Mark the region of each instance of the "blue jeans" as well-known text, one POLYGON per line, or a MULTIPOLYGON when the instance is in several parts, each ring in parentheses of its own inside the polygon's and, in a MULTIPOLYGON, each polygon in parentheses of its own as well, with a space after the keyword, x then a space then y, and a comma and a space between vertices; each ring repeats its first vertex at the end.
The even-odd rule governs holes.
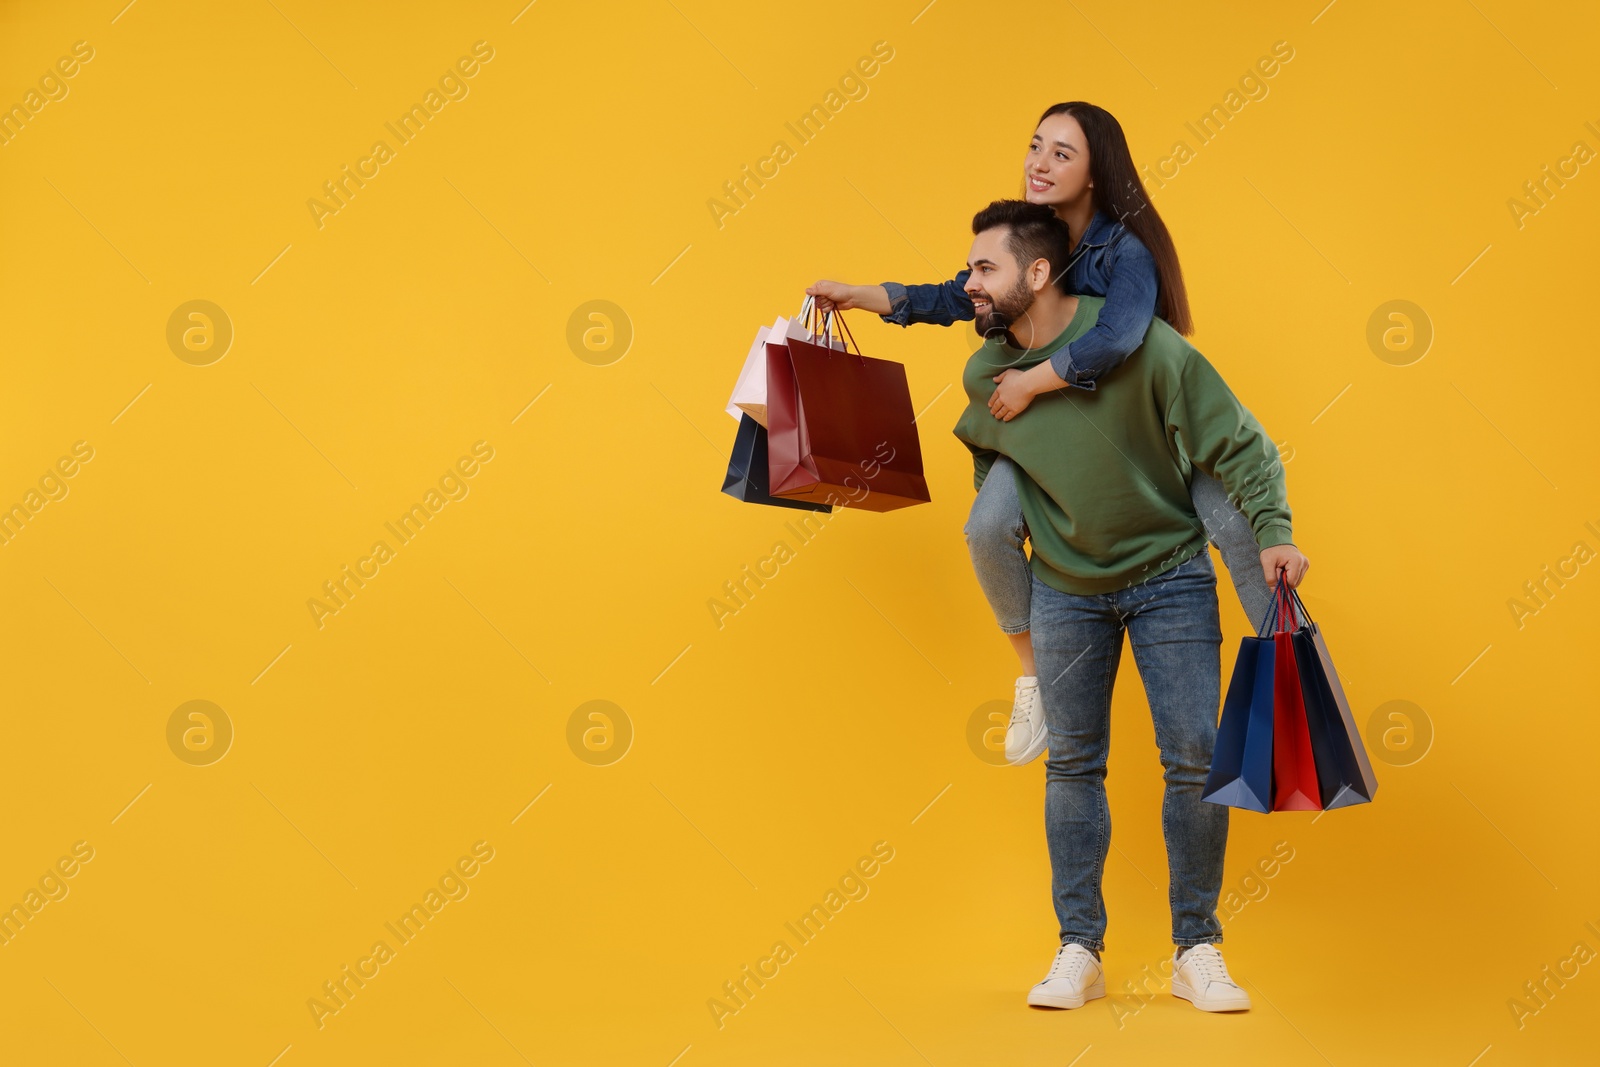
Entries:
MULTIPOLYGON (((1029 629, 1032 574, 1024 547, 1027 533, 1016 488, 1014 463, 1005 456, 997 455, 974 501, 964 532, 978 581, 1004 634, 1020 634, 1029 629)), ((1190 483, 1191 499, 1212 543, 1218 547, 1247 618, 1255 626, 1265 617, 1272 599, 1260 564, 1260 552, 1247 518, 1229 501, 1221 481, 1195 468, 1190 483)))
POLYGON ((1025 548, 1027 533, 1016 484, 1014 463, 1005 455, 996 455, 989 471, 974 500, 964 532, 978 581, 1002 631, 1007 634, 1020 634, 1029 631, 1032 574, 1025 548))
POLYGON ((1180 947, 1223 940, 1215 910, 1221 887, 1229 819, 1227 807, 1200 800, 1212 761, 1220 694, 1220 632, 1214 567, 1204 550, 1187 561, 1137 585, 1109 594, 1080 596, 1063 593, 1034 578, 1032 585, 1032 639, 1049 736, 1045 806, 1046 831, 1061 940, 1103 951, 1107 917, 1101 882, 1110 844, 1111 824, 1105 788, 1112 693, 1126 630, 1149 701, 1165 782, 1161 819, 1168 860, 1172 939, 1180 947))

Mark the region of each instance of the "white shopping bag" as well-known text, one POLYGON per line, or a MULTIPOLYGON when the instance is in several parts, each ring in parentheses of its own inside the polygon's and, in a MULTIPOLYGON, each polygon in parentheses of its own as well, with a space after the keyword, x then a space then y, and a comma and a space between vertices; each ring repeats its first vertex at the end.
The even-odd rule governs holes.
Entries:
POLYGON ((740 419, 742 413, 747 413, 765 428, 766 422, 766 364, 765 347, 769 336, 785 337, 788 320, 780 316, 773 326, 764 326, 760 328, 750 349, 733 390, 726 410, 736 420, 740 419))
MULTIPOLYGON (((766 346, 769 341, 779 341, 793 338, 821 344, 820 335, 813 333, 808 327, 813 300, 807 296, 798 317, 791 319, 780 316, 772 326, 760 328, 750 348, 732 393, 726 411, 737 421, 742 413, 748 414, 764 428, 767 424, 766 404, 767 390, 766 367, 766 346)), ((834 348, 845 351, 844 340, 829 336, 829 345, 834 348)))

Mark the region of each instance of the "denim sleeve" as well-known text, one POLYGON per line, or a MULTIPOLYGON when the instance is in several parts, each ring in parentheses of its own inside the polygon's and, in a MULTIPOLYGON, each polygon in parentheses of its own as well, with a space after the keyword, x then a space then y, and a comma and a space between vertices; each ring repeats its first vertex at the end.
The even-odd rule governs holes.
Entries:
POLYGON ((1117 367, 1142 344, 1155 310, 1159 283, 1154 259, 1145 246, 1137 237, 1129 233, 1107 252, 1109 280, 1104 304, 1094 327, 1051 356, 1052 367, 1062 379, 1075 386, 1087 389, 1095 388, 1093 379, 1117 367))
POLYGON ((963 270, 953 279, 944 283, 907 286, 896 282, 881 283, 890 297, 891 313, 881 316, 883 321, 904 326, 914 323, 924 323, 948 326, 957 321, 970 321, 975 317, 972 302, 963 289, 971 271, 963 270))

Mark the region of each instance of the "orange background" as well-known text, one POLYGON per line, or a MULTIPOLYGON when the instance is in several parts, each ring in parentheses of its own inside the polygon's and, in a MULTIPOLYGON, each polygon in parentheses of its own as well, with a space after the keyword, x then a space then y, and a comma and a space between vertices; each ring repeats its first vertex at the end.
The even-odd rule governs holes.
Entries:
MULTIPOLYGON (((42 102, 0 148, 0 321, 5 324, 0 503, 27 509, 0 553, 7 663, 0 904, 44 898, 0 951, 7 1059, 87 1064, 593 1063, 597 1064, 1034 1063, 1573 1064, 1590 1054, 1600 978, 1589 962, 1520 1020, 1509 1003, 1582 945, 1600 952, 1594 797, 1596 596, 1600 485, 1587 433, 1599 377, 1588 307, 1600 179, 1575 160, 1535 213, 1509 203, 1596 135, 1595 12, 1580 4, 974 4, 488 3, 364 4, 0 3, 0 104, 42 102), (1142 167, 1191 149, 1154 194, 1181 251, 1204 352, 1283 446, 1299 541, 1314 563, 1303 594, 1325 629, 1379 769, 1376 803, 1323 816, 1236 814, 1228 853, 1226 955, 1256 1004, 1245 1016, 1205 1016, 1166 994, 1158 965, 1170 955, 1157 753, 1135 670, 1125 664, 1114 713, 1108 998, 1073 1013, 1028 1012, 1022 1001, 1056 946, 1042 825, 1043 766, 994 767, 987 713, 1007 706, 1016 664, 976 588, 960 531, 971 499, 970 457, 951 436, 969 333, 850 320, 866 352, 907 364, 934 503, 886 515, 842 512, 804 546, 785 531, 795 513, 742 505, 717 492, 736 426, 722 408, 756 326, 794 310, 812 279, 938 281, 964 260, 972 211, 1017 187, 1036 114, 1063 99, 1092 99, 1119 115, 1142 167), (707 1006, 880 841, 893 857, 720 1028, 707 1006), (1207 144, 1187 130, 1279 43, 1294 52, 1207 144), (795 556, 719 629, 707 604, 783 539, 795 556), (322 1026, 308 1003, 383 938, 394 955, 322 1026), (708 204, 781 139, 792 155, 735 213, 708 204), (334 214, 306 206, 383 139, 394 152, 334 214), (350 565, 370 576, 321 626, 307 604, 350 565), (433 888, 440 910, 408 944, 385 929, 433 888), (838 88, 838 112, 804 145, 785 128, 838 88), (406 544, 385 528, 436 488, 441 506, 406 544), (385 129, 435 88, 440 107, 406 144, 385 129), (1530 613, 1509 603, 1565 559, 1567 578, 1530 613), (840 82, 879 41, 893 52, 868 79, 840 82), (41 80, 82 40, 94 54, 59 83, 41 80), (457 82, 440 80, 481 41, 493 55, 457 82), (217 309, 185 347, 186 310, 197 299, 217 309), (57 481, 48 474, 81 440, 93 455, 57 481), (449 474, 479 441, 493 452, 469 477, 449 474), (447 879, 479 841, 494 857, 447 879)), ((1224 581, 1225 665, 1247 625, 1224 581)))

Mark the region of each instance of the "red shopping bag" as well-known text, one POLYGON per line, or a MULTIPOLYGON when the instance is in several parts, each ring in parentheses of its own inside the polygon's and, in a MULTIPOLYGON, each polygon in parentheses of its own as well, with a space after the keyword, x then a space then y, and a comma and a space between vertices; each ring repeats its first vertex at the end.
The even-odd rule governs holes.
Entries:
POLYGON ((1295 635, 1303 629, 1285 576, 1280 573, 1276 591, 1277 625, 1274 634, 1273 811, 1322 810, 1323 806, 1296 649, 1295 635))
POLYGON ((930 501, 904 365, 893 361, 873 358, 833 348, 828 338, 835 320, 853 345, 855 341, 841 320, 830 313, 817 340, 769 337, 767 344, 767 404, 770 495, 819 502, 881 512, 930 501))

